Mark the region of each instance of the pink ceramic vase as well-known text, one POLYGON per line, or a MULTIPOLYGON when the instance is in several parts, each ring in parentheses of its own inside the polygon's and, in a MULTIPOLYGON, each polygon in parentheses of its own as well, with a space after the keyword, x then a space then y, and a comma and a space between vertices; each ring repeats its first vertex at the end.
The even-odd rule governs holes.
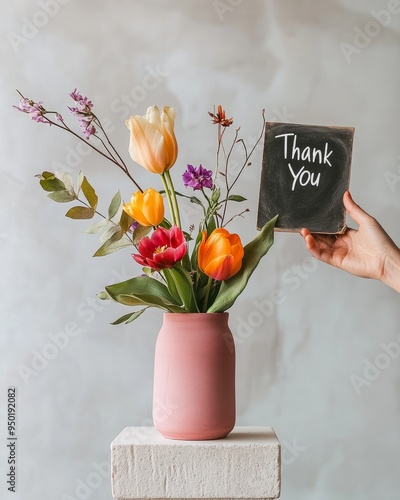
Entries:
POLYGON ((166 438, 182 440, 203 440, 218 439, 227 436, 234 427, 236 414, 235 399, 235 349, 233 337, 228 325, 229 313, 165 313, 156 344, 155 356, 153 407, 153 418, 156 429, 166 438))

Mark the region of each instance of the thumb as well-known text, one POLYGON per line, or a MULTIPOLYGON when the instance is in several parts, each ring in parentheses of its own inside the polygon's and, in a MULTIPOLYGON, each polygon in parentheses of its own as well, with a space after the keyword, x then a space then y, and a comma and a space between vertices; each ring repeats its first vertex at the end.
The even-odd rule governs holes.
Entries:
POLYGON ((366 212, 358 205, 353 200, 349 191, 345 191, 343 198, 343 202, 346 209, 352 219, 359 225, 371 219, 371 216, 366 212))

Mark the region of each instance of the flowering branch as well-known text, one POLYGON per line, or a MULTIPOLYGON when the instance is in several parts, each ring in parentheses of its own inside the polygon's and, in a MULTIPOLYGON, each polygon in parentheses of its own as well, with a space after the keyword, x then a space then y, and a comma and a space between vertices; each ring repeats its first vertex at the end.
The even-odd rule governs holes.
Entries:
POLYGON ((243 143, 245 154, 245 159, 242 166, 233 182, 232 183, 230 187, 230 189, 235 185, 239 178, 242 172, 246 166, 250 165, 248 162, 259 143, 264 136, 265 127, 266 127, 265 113, 265 109, 263 109, 262 112, 262 119, 263 123, 261 131, 259 136, 253 147, 250 151, 250 153, 247 153, 247 149, 243 140, 238 141, 243 143))
MULTIPOLYGON (((227 154, 226 155, 222 140, 225 131, 233 122, 233 118, 226 119, 225 111, 219 105, 217 114, 209 112, 209 115, 213 118, 212 122, 218 125, 217 139, 218 143, 217 150, 217 163, 216 174, 219 170, 219 154, 222 147, 225 155, 225 165, 224 172, 218 172, 224 176, 225 184, 226 196, 222 203, 224 207, 222 215, 218 217, 220 227, 225 227, 234 217, 230 218, 228 222, 224 223, 227 209, 228 201, 232 201, 231 191, 237 182, 245 167, 251 165, 249 161, 260 141, 263 138, 266 124, 265 117, 265 109, 262 110, 262 117, 263 125, 259 136, 255 144, 249 152, 243 139, 238 139, 240 127, 236 129, 234 138, 227 154), (243 147, 245 155, 245 158, 242 165, 231 184, 229 181, 229 164, 234 147, 237 143, 241 143, 243 147)), ((245 212, 242 212, 238 215, 241 215, 245 212)))
POLYGON ((46 110, 43 106, 43 102, 35 102, 23 96, 21 92, 17 91, 21 97, 19 105, 14 107, 19 110, 30 115, 31 119, 39 123, 46 123, 66 131, 87 145, 99 154, 113 163, 124 172, 140 191, 143 191, 139 185, 131 175, 126 165, 118 154, 120 162, 116 160, 105 144, 101 137, 97 134, 93 122, 97 124, 112 148, 116 152, 98 118, 91 111, 93 104, 86 97, 84 98, 75 90, 69 95, 78 103, 79 107, 69 107, 70 111, 79 119, 81 129, 86 139, 84 139, 70 128, 65 122, 61 114, 57 112, 46 110), (89 138, 93 135, 102 143, 108 154, 108 155, 89 142, 89 138), (50 119, 48 116, 54 114, 60 123, 50 119))
POLYGON ((224 225, 224 221, 226 213, 229 196, 232 186, 229 186, 228 170, 230 158, 237 140, 240 128, 237 128, 235 132, 235 136, 233 141, 232 142, 231 146, 225 161, 225 171, 224 175, 225 179, 226 194, 226 198, 224 202, 224 206, 223 213, 221 219, 221 227, 225 226, 224 225))

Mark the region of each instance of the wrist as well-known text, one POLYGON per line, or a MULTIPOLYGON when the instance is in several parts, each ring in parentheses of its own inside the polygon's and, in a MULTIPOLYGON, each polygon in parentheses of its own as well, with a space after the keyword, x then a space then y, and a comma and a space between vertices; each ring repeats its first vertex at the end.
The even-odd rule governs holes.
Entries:
POLYGON ((383 270, 381 278, 381 281, 388 286, 392 288, 398 292, 400 292, 400 250, 397 246, 393 245, 392 249, 386 256, 384 261, 383 270))

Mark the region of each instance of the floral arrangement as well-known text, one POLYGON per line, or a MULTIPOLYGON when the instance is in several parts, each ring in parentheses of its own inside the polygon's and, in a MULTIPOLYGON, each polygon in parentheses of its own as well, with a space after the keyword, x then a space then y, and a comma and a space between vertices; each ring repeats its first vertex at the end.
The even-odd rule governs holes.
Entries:
POLYGON ((156 307, 171 313, 217 313, 226 311, 245 288, 251 275, 273 243, 273 234, 276 217, 267 223, 252 241, 244 246, 239 235, 228 231, 227 227, 235 217, 244 215, 247 209, 226 220, 228 204, 246 202, 243 196, 232 192, 242 172, 250 165, 250 158, 264 134, 265 124, 264 110, 262 114, 263 126, 257 141, 250 150, 240 136, 237 128, 229 147, 225 147, 224 136, 234 120, 227 117, 221 106, 209 114, 217 128, 217 151, 214 171, 201 166, 188 165, 182 176, 183 185, 197 193, 187 195, 176 191, 170 173, 177 159, 178 147, 174 131, 175 109, 166 106, 161 111, 155 106, 149 107, 145 116, 131 116, 126 122, 130 135, 129 153, 133 161, 152 173, 160 175, 163 186, 161 192, 151 188, 142 189, 130 172, 129 168, 112 144, 103 125, 93 111, 93 103, 75 89, 70 95, 75 104, 68 110, 78 119, 81 135, 70 128, 60 113, 47 110, 41 102, 35 102, 22 95, 17 109, 29 115, 32 120, 59 128, 73 135, 124 172, 135 187, 130 202, 123 203, 119 192, 111 199, 106 216, 98 211, 98 197, 95 190, 81 171, 75 183, 69 173, 44 171, 37 176, 41 186, 52 200, 61 203, 75 202, 74 206, 67 211, 66 216, 72 219, 90 219, 100 216, 85 232, 100 233, 101 246, 93 256, 103 256, 124 248, 133 248, 132 258, 142 266, 142 274, 126 281, 108 286, 98 294, 99 299, 110 300, 137 308, 117 320, 112 324, 128 323, 136 319, 149 307, 156 307), (182 227, 178 200, 180 196, 201 207, 202 216, 196 231, 193 224, 186 232, 182 227), (230 175, 229 169, 232 152, 238 143, 242 146, 244 153, 243 163, 235 175, 230 175), (165 215, 165 199, 169 212, 169 219, 165 215))

